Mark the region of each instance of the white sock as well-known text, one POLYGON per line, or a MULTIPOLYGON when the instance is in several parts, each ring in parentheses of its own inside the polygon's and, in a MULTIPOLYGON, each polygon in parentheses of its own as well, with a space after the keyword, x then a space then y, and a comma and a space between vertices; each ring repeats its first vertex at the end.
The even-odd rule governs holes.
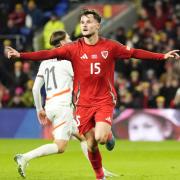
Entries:
POLYGON ((59 153, 58 152, 58 148, 57 144, 53 143, 51 144, 49 144, 43 145, 33 150, 23 154, 24 158, 28 161, 35 158, 48 155, 53 154, 59 153))
POLYGON ((80 143, 82 151, 83 151, 83 153, 88 160, 89 160, 88 156, 88 152, 87 143, 86 141, 81 141, 80 143))

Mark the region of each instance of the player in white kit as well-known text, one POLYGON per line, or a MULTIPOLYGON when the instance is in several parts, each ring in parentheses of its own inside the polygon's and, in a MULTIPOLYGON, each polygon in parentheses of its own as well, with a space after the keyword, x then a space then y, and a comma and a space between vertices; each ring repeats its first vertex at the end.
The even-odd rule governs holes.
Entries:
MULTIPOLYGON (((39 70, 36 77, 33 88, 33 94, 39 122, 43 125, 46 125, 49 119, 51 121, 53 128, 54 143, 44 145, 40 147, 26 153, 22 154, 17 154, 14 159, 18 165, 18 171, 21 176, 25 178, 25 171, 28 161, 35 158, 52 154, 60 153, 64 152, 69 140, 72 135, 79 139, 81 143, 81 147, 85 156, 88 160, 87 149, 87 145, 83 137, 78 134, 77 122, 73 118, 73 108, 72 99, 73 83, 73 79, 74 73, 70 61, 64 60, 59 61, 56 59, 49 59, 51 60, 43 61, 40 65, 39 70), (41 88, 45 83, 46 97, 45 108, 42 107, 41 88)), ((71 41, 68 34, 63 31, 57 31, 52 34, 50 41, 50 44, 54 46, 62 46, 67 43, 71 41)), ((105 176, 109 177, 116 176, 116 175, 104 169, 105 176)))

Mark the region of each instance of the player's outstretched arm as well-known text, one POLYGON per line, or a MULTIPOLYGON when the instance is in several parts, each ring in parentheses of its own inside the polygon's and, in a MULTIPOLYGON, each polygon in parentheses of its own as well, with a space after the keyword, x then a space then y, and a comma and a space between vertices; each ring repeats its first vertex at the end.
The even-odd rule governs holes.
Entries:
POLYGON ((178 60, 180 59, 180 55, 179 54, 180 50, 173 50, 166 53, 165 54, 161 53, 157 53, 141 49, 130 48, 130 47, 122 45, 123 44, 118 43, 114 43, 115 45, 114 51, 114 55, 115 55, 117 59, 127 59, 132 58, 148 60, 162 60, 173 59, 178 60))
POLYGON ((178 55, 179 50, 174 50, 167 52, 169 53, 164 54, 160 53, 156 53, 140 49, 133 49, 133 52, 131 57, 133 57, 139 59, 147 59, 148 61, 148 59, 152 60, 150 59, 159 60, 166 60, 172 58, 177 60, 180 59, 179 53, 178 55))
POLYGON ((54 58, 65 59, 70 59, 70 55, 64 47, 51 49, 52 50, 44 50, 33 52, 23 52, 25 53, 19 52, 11 47, 7 46, 6 48, 5 46, 5 55, 8 59, 15 58, 19 58, 24 60, 28 60, 37 61, 50 59, 54 58))

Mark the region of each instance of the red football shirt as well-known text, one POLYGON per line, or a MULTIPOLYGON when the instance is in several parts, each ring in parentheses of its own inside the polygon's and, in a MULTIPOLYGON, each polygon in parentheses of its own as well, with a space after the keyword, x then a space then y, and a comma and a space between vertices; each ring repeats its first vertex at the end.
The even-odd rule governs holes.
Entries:
POLYGON ((47 59, 54 58, 71 60, 74 72, 74 94, 76 98, 76 105, 86 106, 88 107, 100 105, 114 105, 116 100, 116 95, 114 87, 114 71, 115 61, 118 59, 127 59, 132 57, 136 58, 145 59, 151 59, 160 60, 164 58, 164 54, 150 52, 139 49, 130 48, 110 39, 100 38, 98 42, 94 45, 89 45, 85 43, 83 38, 80 39, 62 47, 50 50, 45 50, 37 52, 25 53, 21 53, 20 56, 22 59, 37 60, 47 59))

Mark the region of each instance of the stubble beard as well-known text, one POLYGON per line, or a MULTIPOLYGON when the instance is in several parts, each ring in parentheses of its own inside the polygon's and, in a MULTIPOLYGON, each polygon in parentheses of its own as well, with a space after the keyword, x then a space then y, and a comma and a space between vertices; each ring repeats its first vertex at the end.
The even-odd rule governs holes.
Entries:
POLYGON ((88 39, 92 37, 95 33, 91 33, 89 34, 84 35, 82 34, 83 37, 89 38, 88 39))

